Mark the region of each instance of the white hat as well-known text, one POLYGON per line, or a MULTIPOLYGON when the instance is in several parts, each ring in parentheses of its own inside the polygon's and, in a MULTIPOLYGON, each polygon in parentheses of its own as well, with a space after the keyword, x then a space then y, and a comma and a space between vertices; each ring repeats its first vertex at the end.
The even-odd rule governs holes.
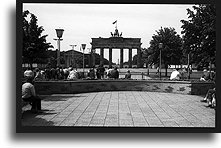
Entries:
POLYGON ((26 70, 24 73, 24 77, 33 77, 34 75, 34 73, 30 70, 26 70))

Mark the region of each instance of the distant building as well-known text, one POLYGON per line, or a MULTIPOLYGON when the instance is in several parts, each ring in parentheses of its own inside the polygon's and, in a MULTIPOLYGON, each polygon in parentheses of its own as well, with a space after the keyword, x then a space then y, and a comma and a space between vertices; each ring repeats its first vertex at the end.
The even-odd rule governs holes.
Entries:
MULTIPOLYGON (((62 55, 60 56, 64 59, 64 63, 63 66, 66 67, 72 66, 73 67, 82 67, 83 61, 82 63, 83 59, 83 53, 75 50, 70 50, 66 51, 63 51, 62 55)), ((85 63, 85 65, 89 65, 88 62, 90 58, 90 54, 84 53, 85 63)))

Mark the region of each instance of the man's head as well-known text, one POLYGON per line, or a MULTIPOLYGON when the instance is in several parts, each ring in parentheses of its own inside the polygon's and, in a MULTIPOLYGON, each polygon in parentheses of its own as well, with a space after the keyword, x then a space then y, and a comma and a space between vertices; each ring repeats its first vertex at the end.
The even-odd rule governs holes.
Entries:
POLYGON ((36 68, 35 71, 38 72, 39 72, 39 68, 36 68))

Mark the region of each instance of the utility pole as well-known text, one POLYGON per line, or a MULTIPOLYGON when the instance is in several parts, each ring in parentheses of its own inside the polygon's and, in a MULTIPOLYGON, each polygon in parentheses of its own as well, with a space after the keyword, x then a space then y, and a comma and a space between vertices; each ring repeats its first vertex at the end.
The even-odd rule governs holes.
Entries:
POLYGON ((72 58, 71 62, 72 60, 71 64, 72 62, 72 67, 77 65, 75 65, 74 50, 74 47, 78 46, 76 45, 70 45, 72 48, 72 58))

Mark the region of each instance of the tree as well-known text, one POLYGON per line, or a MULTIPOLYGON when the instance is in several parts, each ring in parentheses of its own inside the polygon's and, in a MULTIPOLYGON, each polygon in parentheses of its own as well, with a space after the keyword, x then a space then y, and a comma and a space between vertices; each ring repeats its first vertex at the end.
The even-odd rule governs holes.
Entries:
MULTIPOLYGON (((146 57, 147 59, 146 52, 146 48, 141 48, 141 61, 140 61, 142 66, 141 67, 145 66, 144 65, 145 62, 146 64, 146 57)), ((132 59, 132 65, 137 65, 137 54, 133 56, 132 59)), ((128 62, 129 62, 129 61, 128 60, 128 62)))
POLYGON ((193 10, 187 9, 187 12, 189 20, 180 20, 183 24, 181 28, 183 29, 181 33, 185 35, 183 36, 184 44, 184 49, 185 54, 191 53, 190 54, 191 60, 190 62, 197 65, 202 67, 206 66, 207 67, 212 64, 215 64, 216 46, 216 32, 215 28, 216 22, 216 16, 215 5, 211 4, 200 4, 202 5, 193 6, 193 10))
POLYGON ((150 47, 146 50, 144 50, 145 54, 143 54, 146 59, 146 62, 151 65, 154 64, 160 65, 159 64, 160 58, 159 54, 160 55, 159 43, 162 43, 163 45, 161 52, 162 65, 164 65, 166 70, 165 76, 167 76, 167 73, 168 65, 175 64, 180 64, 180 60, 182 57, 182 38, 178 35, 174 28, 169 27, 171 28, 166 27, 164 28, 160 27, 162 28, 158 31, 156 31, 157 33, 152 36, 152 40, 150 42, 150 47))
POLYGON ((47 52, 48 48, 54 47, 53 46, 46 42, 46 39, 47 35, 41 35, 44 30, 42 26, 39 27, 37 24, 37 17, 33 14, 27 10, 23 12, 23 51, 22 55, 23 59, 23 63, 29 63, 32 69, 32 63, 47 63, 47 52), (27 19, 30 15, 30 21, 27 20, 27 19))
MULTIPOLYGON (((95 65, 100 65, 100 55, 96 53, 95 54, 95 65)), ((109 61, 105 58, 103 58, 103 63, 104 65, 108 65, 109 63, 109 61)))

